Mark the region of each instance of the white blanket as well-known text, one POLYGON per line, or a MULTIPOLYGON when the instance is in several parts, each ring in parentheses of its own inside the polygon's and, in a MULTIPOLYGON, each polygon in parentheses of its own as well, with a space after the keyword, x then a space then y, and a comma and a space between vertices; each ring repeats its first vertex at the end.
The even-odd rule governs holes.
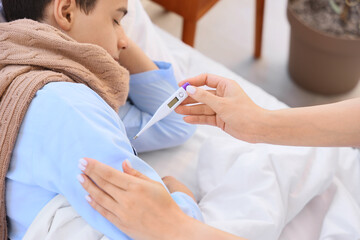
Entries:
MULTIPOLYGON (((198 177, 200 192, 200 207, 204 215, 205 222, 213 226, 243 237, 254 240, 259 239, 279 239, 284 227, 299 214, 312 199, 318 196, 327 195, 326 202, 319 206, 324 214, 322 226, 314 220, 313 224, 319 224, 318 232, 314 235, 320 237, 313 239, 360 239, 360 180, 359 151, 348 148, 320 148, 286 147, 261 144, 249 144, 226 137, 216 137, 208 140, 203 144, 200 154, 198 169, 198 177), (348 188, 344 188, 343 179, 348 188)), ((311 214, 319 218, 318 212, 315 208, 311 214)), ((296 239, 311 239, 307 234, 296 239)), ((284 235, 282 239, 290 239, 284 235)))
POLYGON ((109 239, 102 234, 95 230, 82 219, 69 204, 65 197, 58 195, 50 201, 41 211, 37 216, 29 228, 23 240, 77 240, 83 239, 90 240, 107 240, 109 239))

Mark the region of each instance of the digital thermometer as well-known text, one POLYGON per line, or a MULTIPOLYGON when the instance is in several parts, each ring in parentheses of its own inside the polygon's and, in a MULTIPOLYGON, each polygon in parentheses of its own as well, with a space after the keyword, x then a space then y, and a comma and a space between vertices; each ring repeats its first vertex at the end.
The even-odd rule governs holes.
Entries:
POLYGON ((141 131, 133 138, 136 139, 146 130, 152 126, 152 125, 161 120, 167 116, 177 107, 185 100, 188 96, 186 89, 190 84, 186 83, 181 87, 170 97, 161 105, 155 113, 154 115, 141 131))

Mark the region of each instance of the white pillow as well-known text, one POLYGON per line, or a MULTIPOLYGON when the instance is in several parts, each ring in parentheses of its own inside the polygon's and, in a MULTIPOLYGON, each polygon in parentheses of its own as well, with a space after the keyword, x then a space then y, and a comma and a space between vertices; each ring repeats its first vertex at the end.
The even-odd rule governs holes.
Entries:
POLYGON ((183 74, 180 69, 173 56, 171 55, 169 50, 166 45, 157 33, 155 28, 148 15, 141 4, 140 0, 128 0, 128 13, 123 20, 122 24, 127 35, 153 60, 160 61, 164 61, 172 63, 176 79, 179 81, 183 79, 183 74))

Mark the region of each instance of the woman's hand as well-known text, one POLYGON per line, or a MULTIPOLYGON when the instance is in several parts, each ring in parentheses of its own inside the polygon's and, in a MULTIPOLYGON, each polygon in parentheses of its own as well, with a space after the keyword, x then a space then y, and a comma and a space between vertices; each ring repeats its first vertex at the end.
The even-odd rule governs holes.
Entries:
POLYGON ((250 99, 239 85, 235 81, 214 75, 204 74, 196 77, 185 80, 179 83, 180 86, 187 82, 188 82, 192 85, 187 88, 190 98, 184 101, 175 111, 180 114, 187 115, 184 119, 187 122, 193 124, 205 124, 219 127, 220 128, 234 137, 243 140, 250 142, 258 142, 260 141, 257 136, 264 124, 264 119, 266 111, 257 105, 250 99), (192 87, 195 86, 202 86, 204 85, 216 89, 207 91, 203 89, 192 87), (184 106, 187 104, 192 104, 194 103, 202 103, 196 105, 184 106))
POLYGON ((183 222, 188 222, 188 216, 184 214, 161 183, 152 180, 130 167, 128 161, 123 162, 123 167, 124 173, 93 159, 88 158, 80 160, 80 168, 83 169, 83 174, 79 178, 82 185, 89 194, 86 198, 91 206, 120 229, 134 239, 174 239, 180 234, 177 226, 183 222))
POLYGON ((252 101, 235 81, 212 75, 204 74, 179 83, 180 86, 187 82, 193 85, 186 88, 191 98, 186 99, 175 111, 180 114, 189 115, 183 119, 188 123, 197 124, 205 124, 217 126, 234 137, 252 143, 267 143, 285 145, 304 146, 337 147, 348 146, 359 147, 360 139, 360 127, 359 123, 360 115, 360 98, 356 98, 336 103, 309 107, 297 108, 290 108, 275 110, 266 110, 258 106, 252 101), (206 85, 216 90, 207 91, 193 86, 202 86, 206 85), (190 106, 183 106, 192 103, 203 103, 190 106))
MULTIPOLYGON (((121 230, 134 239, 149 240, 160 240, 165 239, 180 240, 185 239, 189 240, 206 239, 213 240, 217 239, 232 240, 244 240, 244 239, 216 229, 205 224, 188 216, 178 207, 162 184, 152 180, 130 167, 128 161, 123 161, 123 167, 124 173, 93 159, 80 159, 79 166, 83 173, 79 179, 82 185, 89 194, 87 198, 91 206, 121 230)), ((168 177, 165 179, 171 188, 179 189, 178 181, 168 177)))

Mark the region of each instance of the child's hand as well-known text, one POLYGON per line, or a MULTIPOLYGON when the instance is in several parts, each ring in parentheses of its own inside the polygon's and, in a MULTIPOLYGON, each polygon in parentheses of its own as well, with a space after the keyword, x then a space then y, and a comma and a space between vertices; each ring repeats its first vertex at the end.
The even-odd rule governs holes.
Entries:
POLYGON ((128 47, 120 53, 119 60, 118 60, 120 64, 121 65, 129 70, 130 74, 134 74, 139 73, 155 70, 159 69, 158 68, 154 62, 144 53, 140 47, 135 44, 132 40, 128 38, 128 47))
POLYGON ((193 198, 196 203, 196 200, 193 194, 190 189, 189 189, 182 183, 173 177, 171 176, 165 176, 167 177, 163 177, 162 179, 165 184, 170 192, 170 193, 177 192, 181 192, 186 194, 193 198))

